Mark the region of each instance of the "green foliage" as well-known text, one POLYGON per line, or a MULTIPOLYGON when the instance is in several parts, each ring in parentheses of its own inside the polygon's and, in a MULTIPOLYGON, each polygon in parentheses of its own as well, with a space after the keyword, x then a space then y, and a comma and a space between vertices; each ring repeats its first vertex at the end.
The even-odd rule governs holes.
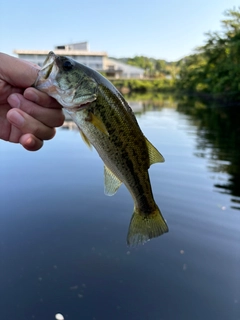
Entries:
POLYGON ((174 82, 175 81, 164 78, 162 79, 155 79, 151 80, 147 79, 123 79, 111 80, 112 82, 121 92, 126 93, 134 92, 137 93, 156 92, 173 91, 174 89, 174 82))
POLYGON ((197 48, 196 53, 181 60, 179 63, 180 70, 177 82, 177 87, 182 90, 193 92, 212 93, 219 96, 224 96, 231 100, 240 98, 240 8, 237 10, 228 10, 224 13, 227 18, 228 19, 222 20, 223 31, 221 33, 217 32, 209 33, 206 34, 207 38, 205 45, 197 48))
POLYGON ((143 68, 147 79, 114 80, 114 84, 124 93, 131 92, 154 92, 178 89, 185 92, 202 94, 231 101, 236 100, 240 100, 240 8, 237 9, 227 10, 225 14, 226 19, 222 20, 222 32, 210 32, 206 34, 207 39, 204 45, 196 49, 195 53, 177 62, 168 62, 164 60, 145 57, 146 56, 136 56, 133 58, 127 58, 119 59, 126 63, 143 68))
POLYGON ((130 65, 139 67, 145 70, 145 76, 149 78, 166 78, 164 77, 175 79, 177 69, 176 62, 168 62, 164 60, 160 59, 156 59, 143 56, 136 56, 132 58, 127 58, 119 59, 126 63, 130 65))

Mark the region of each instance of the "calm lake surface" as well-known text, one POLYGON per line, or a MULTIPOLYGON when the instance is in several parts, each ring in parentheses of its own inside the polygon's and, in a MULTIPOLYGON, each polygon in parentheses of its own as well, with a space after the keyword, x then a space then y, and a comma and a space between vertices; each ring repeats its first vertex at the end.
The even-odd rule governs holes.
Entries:
POLYGON ((89 151, 76 130, 58 129, 55 139, 47 142, 40 151, 33 153, 27 152, 20 146, 0 141, 0 185, 1 189, 0 224, 0 320, 54 320, 57 313, 61 313, 65 320, 133 319, 162 320, 183 319, 240 320, 240 109, 206 106, 202 102, 184 100, 176 101, 171 97, 159 97, 152 101, 130 101, 143 132, 164 156, 165 164, 155 164, 149 169, 154 196, 169 226, 169 233, 134 248, 126 246, 126 236, 133 209, 133 201, 125 186, 121 187, 113 198, 105 196, 103 190, 103 164, 95 151, 89 151))

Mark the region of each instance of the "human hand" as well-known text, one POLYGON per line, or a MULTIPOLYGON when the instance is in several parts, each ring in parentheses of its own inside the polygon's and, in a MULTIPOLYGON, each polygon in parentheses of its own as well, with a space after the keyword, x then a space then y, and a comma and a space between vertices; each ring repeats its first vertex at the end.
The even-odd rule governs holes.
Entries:
POLYGON ((35 151, 40 149, 43 145, 43 140, 48 140, 54 137, 55 133, 55 127, 61 126, 64 120, 64 116, 62 111, 62 107, 58 104, 56 100, 50 97, 46 94, 30 87, 34 82, 38 73, 39 67, 31 63, 0 53, 0 138, 7 141, 21 144, 26 149, 30 151, 35 151))

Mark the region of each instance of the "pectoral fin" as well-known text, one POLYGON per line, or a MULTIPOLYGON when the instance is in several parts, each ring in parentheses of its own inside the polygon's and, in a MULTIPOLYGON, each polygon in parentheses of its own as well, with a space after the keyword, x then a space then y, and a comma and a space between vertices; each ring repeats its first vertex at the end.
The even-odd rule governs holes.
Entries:
POLYGON ((110 196, 114 195, 122 183, 110 169, 105 165, 104 168, 104 193, 109 196, 110 196))
POLYGON ((79 129, 80 134, 83 140, 87 145, 91 150, 92 148, 92 146, 88 139, 81 129, 79 129))
POLYGON ((164 157, 161 154, 147 139, 148 138, 144 138, 146 139, 146 142, 148 150, 149 157, 150 163, 151 166, 152 164, 160 162, 160 163, 165 161, 164 157))
POLYGON ((109 134, 104 124, 101 119, 100 119, 95 115, 91 112, 89 112, 88 116, 85 120, 90 122, 100 131, 108 136, 109 134))

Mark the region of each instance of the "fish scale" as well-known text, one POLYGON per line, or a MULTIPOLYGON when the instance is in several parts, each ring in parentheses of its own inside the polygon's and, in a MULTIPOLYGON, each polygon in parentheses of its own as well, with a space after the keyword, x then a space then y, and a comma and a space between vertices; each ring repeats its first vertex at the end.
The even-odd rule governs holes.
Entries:
MULTIPOLYGON (((113 129, 114 133, 109 135, 110 136, 103 135, 96 145, 94 145, 106 165, 119 177, 121 181, 125 180, 125 184, 133 195, 138 195, 139 192, 150 195, 149 200, 152 200, 152 194, 147 170, 149 167, 149 160, 147 147, 144 139, 140 140, 139 141, 137 131, 141 132, 137 123, 135 125, 129 126, 129 122, 126 121, 126 117, 130 117, 128 113, 124 112, 125 119, 120 113, 121 109, 116 113, 115 101, 110 102, 108 97, 112 94, 108 89, 106 94, 100 94, 96 102, 96 115, 102 120, 109 132, 113 129), (146 181, 144 184, 139 181, 139 177, 146 181), (138 171, 146 173, 144 175, 139 175, 138 171), (99 143, 103 144, 101 146, 99 150, 99 143), (111 152, 105 152, 108 148, 111 152), (132 192, 133 188, 138 190, 132 192), (111 159, 106 159, 107 157, 111 159)), ((101 85, 100 89, 100 93, 104 92, 101 85)), ((152 204, 153 201, 148 201, 152 204)))
POLYGON ((36 88, 51 95, 64 107, 78 127, 85 142, 96 149, 104 164, 105 193, 112 196, 118 189, 123 182, 131 194, 134 201, 134 210, 129 227, 127 241, 130 246, 143 243, 168 231, 167 225, 153 197, 148 171, 151 164, 165 161, 158 151, 144 136, 130 107, 118 90, 105 78, 97 72, 69 58, 56 55, 51 51, 41 70, 35 83, 36 88))

